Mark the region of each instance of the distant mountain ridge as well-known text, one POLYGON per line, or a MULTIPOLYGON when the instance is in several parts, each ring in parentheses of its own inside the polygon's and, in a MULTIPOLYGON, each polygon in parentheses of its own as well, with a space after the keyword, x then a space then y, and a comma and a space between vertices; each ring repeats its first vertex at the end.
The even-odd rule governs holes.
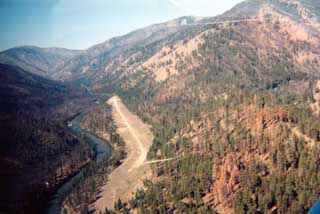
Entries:
POLYGON ((15 65, 30 72, 53 79, 68 80, 85 76, 88 69, 92 72, 102 69, 100 65, 105 64, 114 57, 131 49, 138 48, 142 48, 149 44, 156 42, 175 33, 180 29, 184 28, 186 24, 193 23, 201 19, 194 17, 183 17, 164 23, 151 25, 151 26, 134 31, 126 35, 112 38, 100 44, 95 45, 85 50, 70 50, 62 48, 43 48, 31 46, 16 47, 2 52, 0 52, 0 63, 15 65))
MULTIPOLYGON (((247 0, 239 4, 230 10, 220 16, 200 18, 196 17, 183 17, 164 23, 152 25, 138 30, 123 36, 113 38, 103 43, 94 46, 86 50, 66 63, 62 68, 54 74, 55 79, 82 79, 89 83, 96 82, 101 79, 110 72, 115 73, 111 65, 116 65, 120 61, 124 61, 128 60, 132 63, 135 61, 143 61, 152 56, 166 44, 173 43, 177 38, 182 39, 184 35, 186 42, 194 32, 195 35, 210 27, 202 24, 218 21, 243 19, 260 17, 261 20, 270 17, 274 11, 284 17, 289 17, 300 24, 302 24, 316 32, 320 32, 320 26, 317 18, 319 14, 317 9, 320 3, 312 0, 247 0), (262 7, 270 9, 270 15, 267 11, 261 12, 262 7), (130 60, 134 56, 135 60, 130 60), (260 16, 264 13, 264 17, 260 16)), ((125 75, 119 69, 117 76, 125 75)))
POLYGON ((47 77, 51 77, 52 74, 61 67, 69 60, 82 52, 78 50, 70 50, 62 48, 42 48, 31 46, 24 46, 22 47, 18 47, 7 50, 0 53, 0 63, 18 66, 23 69, 36 74, 47 77))
POLYGON ((106 42, 92 46, 92 47, 86 50, 81 54, 75 57, 67 63, 61 71, 56 74, 56 79, 71 79, 84 77, 85 78, 91 76, 93 73, 98 72, 104 69, 104 65, 106 64, 116 57, 122 54, 144 48, 150 44, 155 43, 185 28, 187 24, 193 23, 198 21, 198 18, 194 17, 183 17, 167 22, 153 25, 137 30, 123 36, 116 37, 106 41, 106 42))
POLYGON ((152 25, 132 32, 123 36, 112 38, 102 43, 93 46, 84 51, 76 50, 71 50, 60 48, 41 48, 29 46, 13 48, 0 53, 0 63, 15 65, 34 73, 54 79, 66 80, 79 79, 79 78, 86 79, 90 78, 103 70, 110 61, 120 55, 127 55, 155 43, 167 38, 183 30, 195 28, 194 26, 189 26, 186 24, 198 23, 198 24, 215 21, 230 20, 240 18, 246 18, 256 16, 260 7, 264 5, 272 5, 273 9, 285 15, 289 15, 297 20, 317 22, 315 19, 319 19, 320 12, 320 2, 316 0, 247 0, 240 3, 225 13, 219 16, 202 18, 188 16, 179 18, 168 22, 152 25))

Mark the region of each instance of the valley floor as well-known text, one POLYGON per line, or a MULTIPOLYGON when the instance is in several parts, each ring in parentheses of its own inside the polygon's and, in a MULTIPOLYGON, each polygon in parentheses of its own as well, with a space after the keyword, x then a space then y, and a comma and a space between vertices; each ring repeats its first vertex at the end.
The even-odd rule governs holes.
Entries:
POLYGON ((144 124, 140 119, 129 111, 117 96, 111 98, 108 102, 112 107, 112 115, 118 128, 117 131, 119 135, 123 138, 126 143, 127 157, 122 164, 109 175, 107 184, 101 188, 101 192, 97 201, 95 201, 91 208, 95 210, 96 213, 104 212, 105 208, 113 209, 115 201, 119 198, 123 201, 127 201, 132 197, 132 193, 138 188, 141 188, 143 180, 151 175, 151 171, 150 166, 144 163, 146 159, 148 150, 152 144, 153 136, 148 125, 144 124))

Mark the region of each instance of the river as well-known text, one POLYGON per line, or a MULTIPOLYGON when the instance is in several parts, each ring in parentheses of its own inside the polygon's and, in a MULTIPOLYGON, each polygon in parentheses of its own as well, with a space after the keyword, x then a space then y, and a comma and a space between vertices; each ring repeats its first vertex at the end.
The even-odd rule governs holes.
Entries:
POLYGON ((47 210, 47 214, 61 214, 63 202, 65 199, 82 179, 85 171, 92 163, 98 165, 102 163, 111 156, 111 145, 107 142, 85 130, 80 127, 79 123, 82 116, 81 114, 72 120, 72 124, 70 128, 76 133, 81 134, 85 136, 88 142, 93 148, 95 153, 95 157, 94 161, 92 161, 71 178, 64 184, 58 189, 52 197, 49 203, 49 207, 47 210))
POLYGON ((309 214, 319 214, 320 212, 320 197, 315 203, 314 205, 309 212, 309 214))

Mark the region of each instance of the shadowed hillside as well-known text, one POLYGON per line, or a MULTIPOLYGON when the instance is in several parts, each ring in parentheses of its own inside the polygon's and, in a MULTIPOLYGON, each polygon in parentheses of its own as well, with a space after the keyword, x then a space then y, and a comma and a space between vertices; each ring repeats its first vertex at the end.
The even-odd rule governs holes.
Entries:
POLYGON ((66 126, 66 121, 62 115, 56 110, 66 102, 83 95, 75 93, 68 87, 60 83, 45 79, 41 77, 26 72, 16 67, 0 64, 0 79, 1 83, 0 90, 0 137, 1 141, 0 150, 1 179, 0 186, 1 191, 0 196, 0 212, 9 213, 42 213, 48 200, 49 194, 65 179, 89 161, 92 156, 91 147, 80 138, 76 136, 69 131, 66 126))
POLYGON ((41 48, 29 46, 22 47, 18 47, 7 50, 0 53, 0 63, 12 65, 17 66, 23 69, 38 75, 49 77, 51 77, 66 63, 71 59, 81 53, 81 51, 75 50, 71 50, 60 48, 41 48))

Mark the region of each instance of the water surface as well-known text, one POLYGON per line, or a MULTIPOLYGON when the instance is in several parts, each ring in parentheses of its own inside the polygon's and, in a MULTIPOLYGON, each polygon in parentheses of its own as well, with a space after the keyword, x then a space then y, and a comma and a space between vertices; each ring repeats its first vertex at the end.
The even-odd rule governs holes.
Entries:
POLYGON ((64 184, 58 189, 51 199, 47 213, 50 214, 61 214, 63 202, 65 199, 79 183, 83 179, 85 171, 93 164, 98 165, 102 163, 110 157, 111 153, 111 148, 110 143, 106 141, 83 129, 79 125, 82 115, 80 114, 72 120, 71 124, 72 124, 70 128, 75 132, 79 134, 84 135, 88 143, 93 147, 95 154, 95 159, 78 172, 76 175, 71 178, 64 184))

